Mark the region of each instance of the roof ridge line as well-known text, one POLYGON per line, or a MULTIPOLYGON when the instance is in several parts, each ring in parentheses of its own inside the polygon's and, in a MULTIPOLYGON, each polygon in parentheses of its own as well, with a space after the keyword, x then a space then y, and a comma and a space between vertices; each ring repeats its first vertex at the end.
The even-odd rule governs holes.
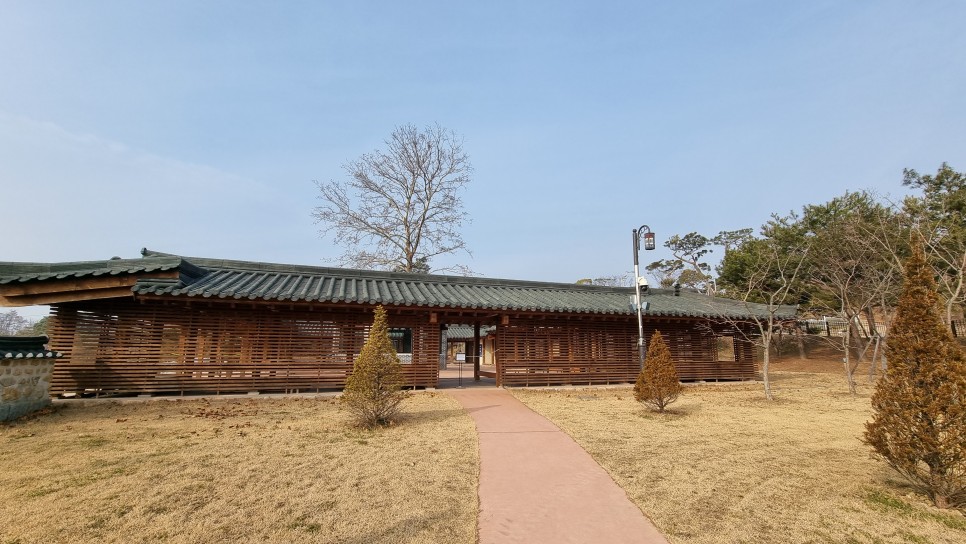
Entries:
POLYGON ((187 256, 182 259, 202 268, 230 269, 262 272, 313 273, 317 274, 380 280, 409 281, 423 283, 459 283, 473 285, 498 285, 510 287, 524 287, 550 289, 561 289, 594 292, 628 292, 634 290, 630 287, 622 287, 578 284, 574 283, 554 282, 499 278, 408 273, 323 266, 220 259, 187 256))

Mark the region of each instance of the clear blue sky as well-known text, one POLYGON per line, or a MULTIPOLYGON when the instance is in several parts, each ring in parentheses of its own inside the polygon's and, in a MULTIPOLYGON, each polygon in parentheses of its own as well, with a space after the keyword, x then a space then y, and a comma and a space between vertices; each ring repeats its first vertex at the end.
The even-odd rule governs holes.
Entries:
MULTIPOLYGON (((465 196, 472 222, 464 235, 474 255, 455 257, 485 276, 560 281, 620 273, 631 269, 630 229, 647 222, 662 241, 669 235, 759 226, 772 214, 826 201, 852 188, 900 195, 903 167, 934 173, 942 161, 966 170, 966 2, 871 1, 513 2, 136 2, 1 0, 0 10, 0 198, 6 226, 0 247, 0 261, 55 261, 134 257, 141 246, 186 255, 314 264, 342 253, 319 233, 309 214, 317 202, 314 180, 341 179, 343 163, 378 147, 396 125, 438 123, 463 135, 476 172, 465 196)), ((645 263, 667 255, 662 249, 643 256, 645 263)))

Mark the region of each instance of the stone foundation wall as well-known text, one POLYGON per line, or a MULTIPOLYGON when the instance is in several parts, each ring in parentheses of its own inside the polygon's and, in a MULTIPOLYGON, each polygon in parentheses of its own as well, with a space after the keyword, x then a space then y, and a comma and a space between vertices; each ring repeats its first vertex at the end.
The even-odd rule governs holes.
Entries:
POLYGON ((8 421, 44 407, 50 404, 49 390, 52 372, 54 367, 54 358, 4 358, 0 359, 0 421, 8 421))

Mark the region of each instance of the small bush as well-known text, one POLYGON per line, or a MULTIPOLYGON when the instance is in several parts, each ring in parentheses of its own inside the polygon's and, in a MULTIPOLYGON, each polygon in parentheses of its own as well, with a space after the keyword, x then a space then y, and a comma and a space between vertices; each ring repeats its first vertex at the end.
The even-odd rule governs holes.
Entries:
POLYGON ((655 331, 651 338, 647 351, 643 367, 638 377, 634 390, 635 400, 661 412, 670 404, 676 401, 682 390, 679 379, 671 358, 670 350, 659 331, 655 331))
POLYGON ((341 399, 342 404, 353 416, 358 425, 368 428, 392 424, 399 413, 400 405, 406 394, 401 388, 403 384, 400 361, 389 337, 386 313, 382 306, 378 306, 375 311, 375 318, 368 339, 354 363, 352 373, 348 378, 341 399))

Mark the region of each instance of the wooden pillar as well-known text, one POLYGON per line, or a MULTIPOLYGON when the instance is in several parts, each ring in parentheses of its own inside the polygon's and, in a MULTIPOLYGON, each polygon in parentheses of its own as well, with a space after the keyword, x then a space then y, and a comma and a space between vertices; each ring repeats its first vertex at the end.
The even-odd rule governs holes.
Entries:
POLYGON ((474 323, 473 357, 474 371, 474 381, 480 381, 480 327, 480 322, 478 321, 474 323))
POLYGON ((448 344, 446 336, 447 328, 445 324, 439 324, 440 335, 439 364, 437 369, 447 369, 448 344))

